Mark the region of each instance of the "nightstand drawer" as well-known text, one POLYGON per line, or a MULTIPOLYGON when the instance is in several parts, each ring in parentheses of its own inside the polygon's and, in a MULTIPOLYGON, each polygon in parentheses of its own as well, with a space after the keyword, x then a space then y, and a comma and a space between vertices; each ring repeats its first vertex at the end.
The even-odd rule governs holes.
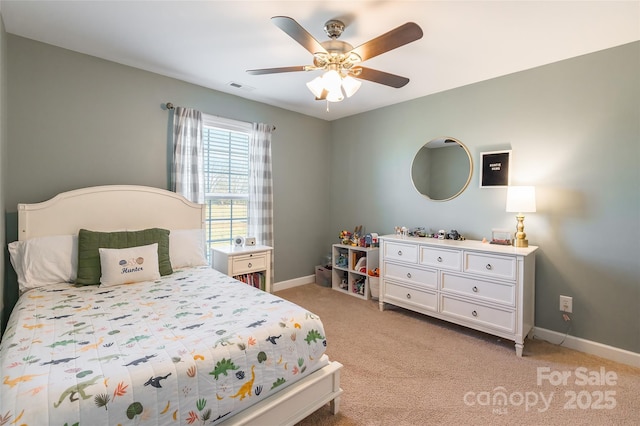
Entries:
POLYGON ((392 242, 384 242, 384 257, 387 259, 405 261, 403 262, 417 263, 418 257, 418 247, 415 245, 411 245, 392 242))
POLYGON ((257 271, 261 271, 267 269, 267 257, 265 253, 258 253, 256 254, 251 254, 239 256, 234 256, 232 259, 232 266, 233 270, 230 275, 235 275, 257 271))
POLYGON ((478 324, 484 326, 512 333, 515 331, 515 311, 507 309, 501 309, 482 305, 442 295, 441 312, 453 316, 467 320, 478 324))
POLYGON ((442 269, 456 270, 461 271, 461 251, 456 251, 436 248, 428 247, 422 247, 420 253, 420 264, 436 267, 442 269))
POLYGON ((469 252, 465 252, 465 260, 464 271, 493 277, 511 280, 515 280, 516 278, 517 267, 515 258, 506 256, 491 255, 469 252))
POLYGON ((461 294, 466 296, 484 300, 506 304, 513 307, 515 303, 515 286, 513 283, 501 282, 494 282, 486 281, 470 277, 465 277, 452 274, 442 273, 441 288, 444 291, 461 294))
POLYGON ((434 270, 424 270, 409 266, 385 262, 384 269, 385 278, 392 278, 392 279, 410 282, 414 284, 432 288, 437 288, 437 272, 434 270))
POLYGON ((437 311, 437 296, 435 292, 418 290, 410 287, 406 287, 402 285, 391 282, 385 280, 385 286, 384 301, 396 301, 400 303, 412 305, 432 311, 437 311))

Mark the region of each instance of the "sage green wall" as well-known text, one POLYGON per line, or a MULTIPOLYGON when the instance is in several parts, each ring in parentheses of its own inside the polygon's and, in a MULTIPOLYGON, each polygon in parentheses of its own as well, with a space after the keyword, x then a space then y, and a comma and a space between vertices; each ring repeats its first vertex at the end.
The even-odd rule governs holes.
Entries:
MULTIPOLYGON (((7 96, 8 112, 7 181, 4 199, 10 218, 19 202, 31 203, 46 200, 59 192, 87 186, 111 184, 136 184, 164 188, 168 186, 168 150, 167 137, 169 113, 160 107, 166 102, 196 108, 210 114, 246 121, 265 122, 277 126, 272 141, 274 195, 275 281, 283 281, 313 274, 315 266, 325 257, 326 247, 314 241, 324 241, 328 220, 329 183, 328 178, 330 122, 269 106, 133 68, 7 34, 8 85, 7 96)), ((13 242, 17 237, 14 223, 6 239, 13 242)))
POLYGON ((536 259, 536 326, 564 333, 567 329, 559 312, 559 295, 573 296, 573 309, 571 335, 640 353, 640 64, 640 42, 615 48, 452 90, 332 122, 331 234, 336 238, 340 229, 350 229, 361 223, 370 232, 391 233, 394 226, 423 226, 429 229, 456 229, 467 238, 478 239, 491 236, 491 228, 515 228, 515 217, 505 211, 506 188, 479 188, 477 167, 468 188, 460 197, 448 202, 435 202, 424 199, 414 189, 410 181, 410 168, 414 153, 431 138, 449 136, 457 138, 470 149, 476 167, 481 152, 512 148, 512 184, 531 184, 536 186, 538 211, 526 215, 525 226, 531 244, 540 246, 536 259))

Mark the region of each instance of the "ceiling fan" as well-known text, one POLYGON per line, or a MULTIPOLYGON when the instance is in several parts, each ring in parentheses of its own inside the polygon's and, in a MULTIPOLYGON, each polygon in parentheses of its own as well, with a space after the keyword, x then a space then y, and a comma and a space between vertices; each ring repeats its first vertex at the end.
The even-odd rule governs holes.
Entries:
POLYGON ((295 40, 313 55, 313 65, 293 66, 274 68, 247 70, 249 74, 255 75, 279 73, 322 70, 327 71, 322 77, 318 77, 306 85, 316 95, 316 99, 334 102, 343 100, 345 94, 349 97, 355 93, 362 83, 356 79, 366 80, 396 88, 401 88, 409 82, 408 78, 369 68, 361 67, 361 63, 369 59, 417 40, 424 36, 421 28, 413 22, 406 23, 355 48, 350 44, 338 39, 344 30, 345 24, 339 20, 330 20, 325 23, 324 29, 330 40, 319 42, 297 22, 292 18, 284 16, 276 16, 271 18, 274 24, 295 40))

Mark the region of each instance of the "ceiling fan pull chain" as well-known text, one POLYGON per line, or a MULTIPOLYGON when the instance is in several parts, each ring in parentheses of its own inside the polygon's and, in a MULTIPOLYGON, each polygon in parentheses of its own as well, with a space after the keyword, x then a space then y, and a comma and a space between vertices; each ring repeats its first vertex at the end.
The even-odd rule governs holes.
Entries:
POLYGON ((328 114, 329 110, 329 102, 330 101, 326 100, 326 111, 328 114))

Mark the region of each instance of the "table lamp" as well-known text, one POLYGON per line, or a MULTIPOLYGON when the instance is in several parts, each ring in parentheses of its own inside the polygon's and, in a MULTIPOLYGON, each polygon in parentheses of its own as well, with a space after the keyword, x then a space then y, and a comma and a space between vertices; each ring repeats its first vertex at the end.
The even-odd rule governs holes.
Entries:
POLYGON ((526 234, 524 231, 524 217, 523 213, 536 212, 535 187, 531 186, 508 186, 507 190, 506 211, 509 212, 516 212, 517 224, 517 230, 513 245, 516 247, 528 247, 528 241, 526 238, 526 234))

